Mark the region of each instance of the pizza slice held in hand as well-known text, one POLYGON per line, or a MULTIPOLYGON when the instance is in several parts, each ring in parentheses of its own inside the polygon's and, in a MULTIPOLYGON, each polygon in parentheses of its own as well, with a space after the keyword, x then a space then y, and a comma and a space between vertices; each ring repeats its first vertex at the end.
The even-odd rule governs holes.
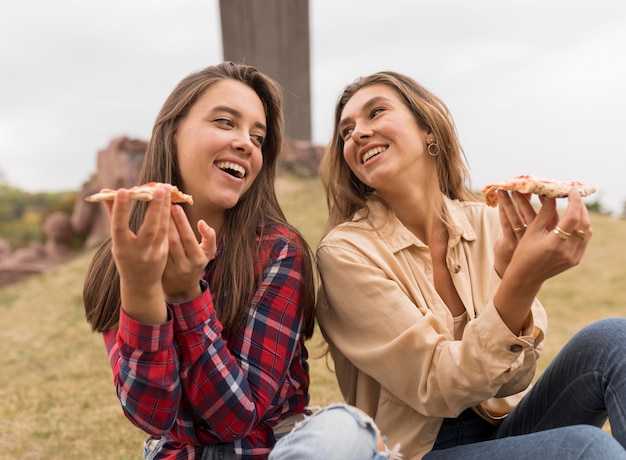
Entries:
POLYGON ((546 197, 555 198, 566 197, 573 186, 579 190, 581 196, 585 197, 595 192, 595 188, 577 181, 573 181, 565 182, 528 175, 520 175, 510 180, 504 181, 494 182, 483 187, 482 192, 484 196, 486 204, 493 207, 497 205, 498 199, 497 190, 513 191, 517 191, 524 194, 534 194, 546 197))
MULTIPOLYGON (((151 201, 154 197, 154 193, 158 186, 163 185, 168 185, 171 189, 171 203, 188 203, 193 206, 193 200, 192 196, 182 192, 175 186, 168 184, 153 182, 152 182, 132 187, 128 190, 130 200, 151 201)), ((99 192, 86 197, 85 200, 91 202, 97 202, 110 201, 115 199, 118 190, 104 188, 99 192)))

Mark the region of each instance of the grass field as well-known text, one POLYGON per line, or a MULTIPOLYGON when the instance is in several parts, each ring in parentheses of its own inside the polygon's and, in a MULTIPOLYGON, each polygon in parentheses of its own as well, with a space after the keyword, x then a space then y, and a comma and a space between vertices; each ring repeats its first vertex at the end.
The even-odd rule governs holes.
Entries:
MULTIPOLYGON (((114 391, 111 374, 101 336, 92 333, 84 319, 81 293, 84 274, 92 252, 76 254, 64 264, 43 275, 30 278, 21 283, 0 289, 0 427, 0 459, 141 459, 141 444, 145 436, 124 418, 114 391)), ((550 327, 541 369, 570 336, 588 322, 609 316, 623 316, 626 312, 626 247, 624 240, 626 221, 599 215, 593 215, 594 235, 582 264, 546 284, 540 295, 550 315, 550 327)), ((323 192, 318 180, 282 178, 279 185, 279 195, 289 219, 299 228, 312 246, 316 244, 321 234, 326 212, 323 192)), ((323 405, 341 398, 334 379, 324 358, 319 359, 318 335, 310 342, 312 378, 312 404, 323 405)))

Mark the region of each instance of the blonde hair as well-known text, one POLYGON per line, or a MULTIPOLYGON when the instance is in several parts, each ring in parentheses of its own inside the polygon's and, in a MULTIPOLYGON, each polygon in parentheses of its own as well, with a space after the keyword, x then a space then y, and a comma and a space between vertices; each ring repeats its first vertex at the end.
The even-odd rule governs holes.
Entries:
POLYGON ((326 231, 343 222, 350 220, 359 209, 367 209, 365 204, 368 199, 374 199, 386 203, 379 197, 373 194, 371 189, 357 178, 343 158, 344 141, 339 130, 339 124, 345 105, 357 91, 367 86, 378 84, 386 85, 396 91, 413 114, 419 127, 432 133, 438 144, 439 152, 435 158, 439 187, 443 194, 452 199, 475 201, 476 197, 471 190, 467 162, 458 139, 454 122, 450 113, 443 101, 411 78, 393 71, 383 71, 358 79, 345 87, 336 104, 333 135, 321 162, 320 173, 327 195, 329 214, 326 231))

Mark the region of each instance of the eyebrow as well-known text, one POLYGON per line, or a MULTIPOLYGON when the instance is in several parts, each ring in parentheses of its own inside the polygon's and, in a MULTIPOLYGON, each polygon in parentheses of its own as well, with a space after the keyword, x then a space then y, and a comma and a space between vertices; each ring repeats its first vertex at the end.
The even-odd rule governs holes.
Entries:
MULTIPOLYGON (((242 118, 243 114, 239 111, 229 106, 223 105, 212 107, 211 111, 221 112, 226 112, 237 118, 242 118)), ((260 122, 255 122, 254 125, 256 127, 262 129, 267 132, 267 126, 260 122)))
MULTIPOLYGON (((370 110, 374 106, 382 102, 388 102, 392 101, 388 98, 383 96, 375 96, 367 101, 361 108, 361 112, 370 110)), ((341 119, 338 125, 339 129, 340 129, 349 124, 353 120, 349 117, 341 119)))

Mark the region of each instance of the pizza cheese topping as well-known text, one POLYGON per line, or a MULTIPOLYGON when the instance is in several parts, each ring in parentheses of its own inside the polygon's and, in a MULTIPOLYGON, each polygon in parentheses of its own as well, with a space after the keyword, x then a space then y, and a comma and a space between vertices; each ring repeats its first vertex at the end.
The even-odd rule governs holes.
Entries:
POLYGON ((595 188, 576 181, 565 182, 528 175, 520 175, 511 180, 495 182, 485 186, 482 190, 487 205, 494 207, 497 205, 498 197, 497 190, 513 191, 517 191, 524 194, 536 194, 541 196, 553 198, 566 197, 573 186, 579 190, 581 196, 585 197, 595 192, 595 188))
MULTIPOLYGON (((168 184, 153 182, 152 182, 132 187, 128 190, 130 200, 151 201, 154 197, 154 193, 157 187, 163 185, 167 185, 171 191, 171 203, 182 203, 186 202, 193 206, 193 199, 191 195, 188 195, 182 192, 175 186, 168 184)), ((117 194, 117 190, 115 190, 104 188, 99 192, 85 198, 86 201, 93 202, 98 202, 114 200, 117 194)))

